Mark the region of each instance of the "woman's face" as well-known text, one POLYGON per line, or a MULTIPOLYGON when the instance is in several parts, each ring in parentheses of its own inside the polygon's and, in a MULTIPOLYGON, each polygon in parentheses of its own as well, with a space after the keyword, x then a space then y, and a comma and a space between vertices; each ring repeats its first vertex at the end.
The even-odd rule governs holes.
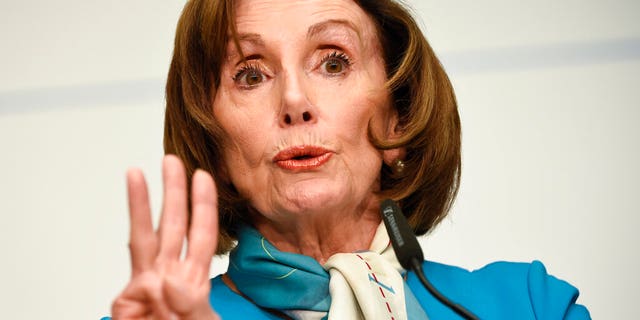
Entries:
POLYGON ((373 193, 378 190, 382 155, 369 141, 367 131, 369 123, 377 137, 387 137, 395 123, 395 115, 390 108, 388 92, 384 87, 386 76, 379 42, 373 22, 353 0, 239 0, 236 5, 236 24, 243 57, 232 42, 228 45, 219 87, 213 102, 213 114, 226 134, 223 152, 228 177, 243 197, 247 198, 255 209, 268 219, 333 210, 354 208, 374 199, 373 193))

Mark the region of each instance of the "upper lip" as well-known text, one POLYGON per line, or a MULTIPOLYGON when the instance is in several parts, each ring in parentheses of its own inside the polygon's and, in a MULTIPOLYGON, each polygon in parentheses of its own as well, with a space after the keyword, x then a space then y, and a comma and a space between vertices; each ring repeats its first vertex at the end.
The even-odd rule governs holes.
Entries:
POLYGON ((309 157, 317 157, 332 151, 321 147, 305 145, 300 146, 296 146, 290 147, 281 151, 274 156, 273 162, 290 160, 298 158, 302 159, 309 157))

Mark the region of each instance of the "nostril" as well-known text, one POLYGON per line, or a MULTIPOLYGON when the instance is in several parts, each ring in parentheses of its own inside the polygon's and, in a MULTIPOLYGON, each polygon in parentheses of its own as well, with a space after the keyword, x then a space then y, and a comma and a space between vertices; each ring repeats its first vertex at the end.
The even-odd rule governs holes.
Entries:
POLYGON ((305 121, 305 122, 310 120, 311 118, 311 114, 308 112, 304 112, 302 116, 303 116, 303 121, 305 121))
POLYGON ((286 114, 284 120, 286 124, 291 124, 291 119, 290 115, 286 114))

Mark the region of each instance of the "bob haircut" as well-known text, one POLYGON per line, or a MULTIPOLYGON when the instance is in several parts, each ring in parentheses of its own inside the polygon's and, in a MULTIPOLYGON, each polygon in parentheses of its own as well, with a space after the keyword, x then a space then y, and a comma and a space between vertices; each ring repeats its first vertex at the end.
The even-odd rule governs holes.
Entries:
MULTIPOLYGON (((403 148, 405 168, 399 173, 385 164, 381 169, 381 196, 391 198, 399 202, 411 226, 419 236, 427 233, 446 216, 453 202, 459 187, 461 164, 461 141, 460 124, 456 101, 452 86, 442 66, 412 16, 404 6, 393 0, 354 0, 374 21, 383 53, 387 75, 387 85, 392 103, 399 115, 398 138, 391 141, 383 141, 373 136, 369 130, 370 142, 379 149, 403 148)), ((191 0, 186 3, 177 27, 174 50, 166 87, 166 104, 164 142, 165 153, 178 155, 185 164, 189 186, 194 171, 198 168, 208 171, 217 179, 220 231, 217 254, 227 253, 233 247, 238 226, 243 223, 250 223, 248 202, 241 198, 231 183, 225 176, 225 165, 221 157, 223 132, 213 116, 212 102, 220 82, 220 76, 228 42, 233 41, 239 47, 235 27, 234 0, 191 0)))

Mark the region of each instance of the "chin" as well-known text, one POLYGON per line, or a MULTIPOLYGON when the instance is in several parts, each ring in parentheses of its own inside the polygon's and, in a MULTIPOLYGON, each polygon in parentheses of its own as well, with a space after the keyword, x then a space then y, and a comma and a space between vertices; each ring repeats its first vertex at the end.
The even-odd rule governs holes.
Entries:
POLYGON ((318 183, 318 181, 304 181, 288 187, 283 198, 283 205, 287 211, 298 212, 307 212, 322 211, 333 208, 344 206, 345 203, 354 200, 352 190, 345 185, 337 183, 318 183))

